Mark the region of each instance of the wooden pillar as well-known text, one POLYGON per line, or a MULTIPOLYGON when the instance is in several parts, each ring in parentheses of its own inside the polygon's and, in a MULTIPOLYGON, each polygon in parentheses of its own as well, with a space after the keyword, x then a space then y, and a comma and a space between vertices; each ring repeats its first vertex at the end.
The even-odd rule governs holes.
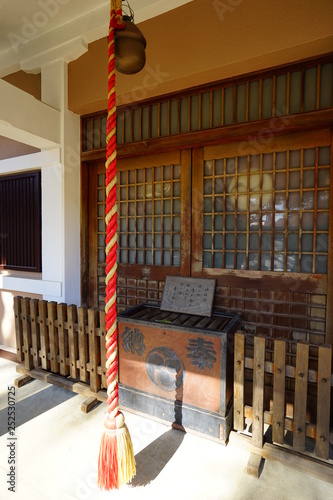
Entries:
MULTIPOLYGON (((331 130, 331 158, 330 181, 330 197, 329 228, 328 255, 328 265, 327 276, 328 280, 327 291, 326 318, 326 343, 333 345, 333 231, 332 227, 333 217, 333 137, 332 139, 333 133, 331 130)), ((333 357, 332 359, 332 370, 333 368, 333 357)))

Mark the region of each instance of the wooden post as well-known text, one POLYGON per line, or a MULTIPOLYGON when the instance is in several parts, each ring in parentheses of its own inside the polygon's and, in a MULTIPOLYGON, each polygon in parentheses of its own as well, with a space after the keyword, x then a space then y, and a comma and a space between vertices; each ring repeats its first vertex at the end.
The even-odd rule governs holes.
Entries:
POLYGON ((50 353, 51 370, 54 374, 59 372, 58 354, 58 345, 57 330, 55 325, 57 308, 57 302, 48 302, 48 325, 49 331, 50 353))
POLYGON ((100 379, 98 375, 97 368, 99 363, 100 353, 98 343, 97 332, 96 332, 98 316, 98 311, 89 308, 88 313, 88 322, 89 344, 89 354, 90 376, 90 388, 92 392, 97 393, 100 388, 100 379))
POLYGON ((273 442, 283 444, 284 440, 285 405, 285 380, 286 358, 286 340, 276 339, 274 342, 274 376, 273 399, 273 429, 272 436, 273 442))
POLYGON ((294 418, 293 447, 295 450, 300 452, 305 451, 306 425, 306 413, 307 397, 308 375, 309 347, 308 343, 302 341, 297 343, 296 360, 295 387, 294 418))
POLYGON ((18 362, 22 362, 24 358, 23 351, 23 333, 21 317, 21 302, 22 298, 20 297, 15 297, 14 300, 14 304, 15 326, 16 338, 17 354, 17 358, 18 362))
POLYGON ((101 363, 101 383, 102 388, 107 388, 106 375, 106 354, 105 337, 106 333, 105 320, 105 311, 101 311, 99 312, 100 322, 100 341, 101 363))
MULTIPOLYGON (((202 234, 203 220, 203 196, 192 196, 192 242, 191 265, 191 274, 193 277, 197 276, 201 276, 203 265, 202 258, 203 240, 202 234)), ((194 148, 192 151, 192 192, 202 193, 204 180, 203 170, 204 166, 203 153, 203 148, 194 148)))
POLYGON ((89 376, 87 369, 88 357, 88 341, 86 333, 86 326, 88 323, 88 318, 87 309, 80 307, 78 310, 78 326, 79 348, 79 373, 80 371, 79 377, 81 382, 88 382, 89 376))
POLYGON ((32 366, 32 357, 30 351, 32 342, 31 337, 31 327, 29 319, 30 309, 30 299, 26 298, 22 298, 21 302, 22 314, 23 336, 23 343, 24 361, 24 365, 26 369, 31 370, 32 366))
POLYGON ((41 300, 43 301, 39 301, 39 318, 40 340, 40 344, 41 350, 40 354, 41 358, 41 365, 44 370, 48 370, 50 367, 50 362, 48 358, 50 346, 49 345, 49 337, 47 325, 47 301, 41 300))
POLYGON ((189 150, 181 150, 181 201, 182 199, 181 208, 181 225, 180 229, 181 233, 181 239, 180 270, 180 276, 191 276, 191 261, 188 257, 191 253, 191 221, 192 217, 191 202, 192 197, 191 194, 191 190, 187 188, 191 183, 192 168, 191 151, 189 150))
POLYGON ((32 380, 34 379, 28 375, 22 375, 18 377, 14 380, 14 383, 15 387, 19 388, 23 386, 32 380))
MULTIPOLYGON (((327 297, 326 320, 326 343, 333 345, 333 232, 330 227, 328 238, 328 256, 327 279, 327 297)), ((331 153, 330 183, 330 198, 329 196, 330 203, 329 220, 332 221, 333 219, 333 136, 332 134, 331 153)), ((333 362, 331 367, 333 370, 333 362)))
POLYGON ((81 405, 81 411, 85 413, 89 413, 99 402, 97 398, 93 397, 89 397, 88 399, 84 401, 81 405))
POLYGON ((78 379, 78 370, 77 366, 78 354, 78 335, 75 329, 75 326, 77 314, 76 305, 70 305, 67 312, 68 316, 68 335, 69 353, 69 357, 70 377, 74 379, 78 379))
POLYGON ((244 382, 244 368, 245 346, 245 335, 240 332, 236 332, 234 339, 234 408, 234 426, 235 430, 244 431, 244 389, 245 391, 244 382))
POLYGON ((33 360, 33 364, 34 368, 38 368, 40 365, 39 359, 40 339, 40 334, 38 320, 38 299, 30 299, 30 314, 31 324, 32 342, 33 360))
POLYGON ((329 459, 330 437, 330 410, 331 388, 331 373, 332 351, 331 346, 320 346, 318 356, 318 378, 317 401, 317 420, 316 427, 317 425, 316 440, 316 455, 321 458, 327 460, 329 459))
POLYGON ((264 384, 265 362, 265 338, 261 336, 256 336, 254 339, 254 356, 253 379, 253 421, 252 426, 253 430, 252 435, 252 441, 254 446, 262 448, 263 444, 264 422, 263 412, 264 408, 264 384))
POLYGON ((57 307, 58 332, 59 346, 60 368, 60 374, 66 376, 68 375, 69 371, 67 364, 68 344, 68 337, 65 332, 65 326, 64 324, 67 318, 67 304, 58 304, 57 307))

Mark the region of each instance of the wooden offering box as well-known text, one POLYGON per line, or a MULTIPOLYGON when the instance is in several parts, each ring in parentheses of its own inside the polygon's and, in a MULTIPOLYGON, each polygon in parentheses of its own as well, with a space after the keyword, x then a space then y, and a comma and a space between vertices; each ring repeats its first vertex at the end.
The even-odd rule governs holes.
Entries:
POLYGON ((139 305, 118 315, 120 404, 123 407, 171 422, 174 426, 196 431, 226 443, 230 431, 232 420, 233 365, 233 335, 240 326, 240 316, 233 314, 210 313, 215 287, 215 280, 167 277, 161 307, 148 304, 139 305), (210 315, 205 316, 202 311, 210 315))

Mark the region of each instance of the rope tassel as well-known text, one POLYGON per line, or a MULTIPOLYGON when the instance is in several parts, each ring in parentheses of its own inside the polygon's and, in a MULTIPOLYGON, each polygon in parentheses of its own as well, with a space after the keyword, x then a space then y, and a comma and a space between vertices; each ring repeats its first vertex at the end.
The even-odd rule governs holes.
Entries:
POLYGON ((107 130, 106 189, 106 297, 105 303, 106 323, 106 365, 107 387, 107 416, 104 423, 104 431, 102 435, 99 453, 98 468, 98 487, 107 490, 116 489, 132 480, 136 472, 135 460, 131 438, 123 415, 119 410, 118 371, 117 319, 116 304, 117 256, 117 233, 116 180, 116 108, 115 75, 114 34, 116 29, 124 29, 122 14, 121 0, 111 0, 111 8, 108 44, 108 107, 107 130))

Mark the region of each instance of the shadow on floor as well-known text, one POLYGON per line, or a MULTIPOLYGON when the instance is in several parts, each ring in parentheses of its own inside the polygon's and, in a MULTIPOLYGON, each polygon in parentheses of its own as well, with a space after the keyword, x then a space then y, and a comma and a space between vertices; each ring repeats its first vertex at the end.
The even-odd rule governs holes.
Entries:
POLYGON ((184 432, 176 429, 171 429, 165 433, 150 444, 135 456, 136 462, 136 468, 137 472, 131 484, 134 487, 147 485, 157 477, 179 448, 184 438, 185 434, 184 432))
MULTIPOLYGON (((36 417, 44 413, 77 395, 76 394, 59 387, 51 386, 23 400, 16 403, 15 408, 15 427, 17 428, 36 417)), ((8 432, 8 420, 7 415, 8 411, 7 407, 0 411, 0 437, 8 432)))

